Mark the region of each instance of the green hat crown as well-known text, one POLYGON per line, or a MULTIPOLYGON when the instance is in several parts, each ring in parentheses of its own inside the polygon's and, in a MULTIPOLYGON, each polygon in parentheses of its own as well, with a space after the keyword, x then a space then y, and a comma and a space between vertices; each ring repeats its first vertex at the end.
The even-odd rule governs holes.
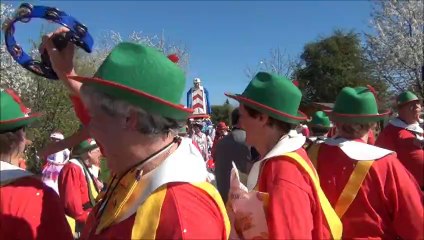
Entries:
POLYGON ((301 91, 287 78, 273 74, 264 72, 258 72, 241 95, 235 95, 227 94, 227 96, 231 97, 250 107, 266 114, 278 120, 295 124, 301 121, 306 120, 306 116, 302 113, 298 111, 302 96, 301 91))
POLYGON ((18 128, 26 126, 32 122, 37 119, 38 114, 28 115, 29 109, 24 106, 19 97, 14 91, 10 89, 1 90, 0 95, 0 132, 4 132, 11 131, 18 128))
POLYGON ((156 49, 138 44, 125 42, 117 45, 106 58, 95 74, 93 78, 88 78, 74 77, 74 79, 91 84, 95 84, 97 88, 105 93, 118 99, 124 100, 134 105, 138 106, 151 113, 178 120, 184 120, 192 111, 179 104, 185 87, 185 75, 181 68, 156 49))
POLYGON ((402 105, 412 101, 416 101, 420 99, 415 95, 415 94, 410 91, 408 91, 401 93, 397 98, 397 106, 402 105))
POLYGON ((74 148, 73 151, 74 154, 82 154, 90 151, 98 147, 97 143, 92 139, 88 139, 83 141, 74 148))
POLYGON ((348 87, 344 87, 341 91, 337 97, 334 107, 330 115, 332 120, 340 122, 353 123, 359 123, 376 122, 384 118, 389 112, 383 113, 385 114, 380 114, 378 110, 378 105, 375 97, 373 92, 369 88, 365 87, 358 87, 354 88, 348 87))
POLYGON ((311 125, 324 127, 325 128, 331 128, 332 126, 331 122, 328 116, 325 112, 321 111, 318 111, 313 114, 312 119, 310 122, 311 125))

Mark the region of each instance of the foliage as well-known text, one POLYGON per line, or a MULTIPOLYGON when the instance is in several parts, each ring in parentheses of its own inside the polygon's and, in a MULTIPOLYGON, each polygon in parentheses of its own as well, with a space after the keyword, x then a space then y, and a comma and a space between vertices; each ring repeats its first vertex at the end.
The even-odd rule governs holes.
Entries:
POLYGON ((349 86, 353 87, 357 86, 371 84, 379 93, 385 93, 386 87, 382 82, 377 82, 373 77, 368 64, 364 56, 364 51, 360 44, 359 35, 353 32, 344 32, 337 29, 331 36, 306 44, 301 55, 301 63, 294 73, 296 78, 300 83, 304 98, 303 99, 304 103, 315 102, 334 102, 337 95, 343 87, 349 86))
POLYGON ((375 31, 375 35, 367 34, 367 53, 375 68, 376 76, 390 85, 395 91, 412 90, 424 97, 424 82, 423 78, 424 64, 423 48, 424 28, 423 1, 416 1, 412 0, 406 1, 388 0, 386 1, 375 1, 372 16, 371 24, 375 31))
MULTIPOLYGON (((1 66, 0 71, 1 77, 0 88, 11 88, 18 92, 25 104, 31 108, 33 112, 42 112, 44 114, 40 121, 32 127, 27 130, 28 137, 34 142, 27 150, 26 155, 28 169, 36 173, 40 173, 41 162, 36 160, 36 151, 45 146, 48 142, 50 134, 54 131, 60 131, 66 136, 70 135, 79 128, 79 123, 72 109, 72 105, 69 98, 67 89, 58 81, 49 81, 37 76, 26 70, 14 61, 7 51, 4 44, 3 36, 1 36, 0 57, 1 66)), ((128 41, 145 44, 156 48, 166 54, 176 53, 180 59, 179 64, 183 69, 187 69, 188 63, 188 51, 182 44, 178 45, 170 42, 165 38, 163 34, 159 37, 155 35, 151 36, 145 35, 140 32, 134 32, 124 39, 118 32, 113 31, 109 31, 95 41, 96 47, 90 55, 82 51, 78 51, 74 60, 78 74, 89 76, 93 75, 112 48, 118 43, 124 41, 128 41)), ((13 5, 1 3, 1 24, 6 18, 11 16, 14 12, 13 5)), ((35 57, 39 56, 38 49, 38 43, 34 42, 30 54, 35 57)), ((41 28, 41 35, 44 34, 41 28)))
POLYGON ((231 118, 230 118, 233 107, 232 107, 227 99, 223 105, 212 105, 211 107, 212 111, 211 116, 211 120, 216 124, 221 121, 225 122, 227 126, 229 126, 231 122, 231 118))

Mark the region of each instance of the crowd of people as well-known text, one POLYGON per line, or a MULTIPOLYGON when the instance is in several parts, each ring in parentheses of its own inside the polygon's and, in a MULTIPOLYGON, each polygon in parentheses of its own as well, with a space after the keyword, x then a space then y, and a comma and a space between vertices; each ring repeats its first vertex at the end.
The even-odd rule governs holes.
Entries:
POLYGON ((225 94, 240 103, 231 115, 231 129, 223 121, 212 125, 192 118, 191 110, 179 104, 185 87, 185 74, 176 63, 157 50, 141 44, 123 42, 113 48, 93 77, 78 76, 74 69, 74 46, 70 44, 60 52, 52 44, 52 36, 65 32, 67 28, 61 28, 44 37, 39 50, 48 52, 54 70, 69 91, 71 101, 82 126, 75 134, 66 137, 59 132, 51 133, 51 142, 41 154, 45 162, 41 179, 19 167, 27 141, 25 132, 28 125, 39 119, 40 114, 31 112, 11 89, 0 92, 0 154, 1 172, 0 239, 253 239, 357 239, 368 238, 391 239, 420 239, 424 236, 423 195, 424 145, 421 112, 421 99, 408 90, 400 94, 394 107, 396 113, 376 137, 375 130, 377 123, 385 120, 393 111, 381 111, 375 90, 369 86, 345 87, 339 92, 333 110, 315 112, 310 118, 299 110, 303 93, 287 77, 265 72, 258 72, 241 94, 225 94), (105 169, 110 175, 104 180, 99 176, 105 169))

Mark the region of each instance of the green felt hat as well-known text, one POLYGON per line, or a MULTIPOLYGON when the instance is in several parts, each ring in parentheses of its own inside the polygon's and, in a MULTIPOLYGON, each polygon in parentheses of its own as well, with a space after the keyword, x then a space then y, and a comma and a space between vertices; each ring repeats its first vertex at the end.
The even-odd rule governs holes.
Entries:
POLYGON ((307 119, 306 115, 298 110, 299 108, 302 96, 301 92, 289 79, 277 75, 264 72, 259 72, 250 82, 249 84, 242 94, 225 94, 225 95, 238 101, 241 103, 278 120, 292 124, 296 124, 307 119))
POLYGON ((321 111, 318 111, 313 114, 312 119, 309 123, 311 126, 315 126, 325 128, 331 128, 332 126, 331 122, 328 116, 325 112, 321 111))
POLYGON ((353 123, 364 123, 377 122, 385 118, 390 112, 390 110, 380 114, 378 110, 378 105, 375 97, 373 92, 369 88, 365 87, 358 87, 354 88, 348 87, 344 87, 338 95, 333 109, 329 111, 326 111, 332 121, 336 122, 353 123))
POLYGON ((176 120, 184 120, 194 111, 180 104, 181 97, 185 88, 185 75, 181 68, 162 53, 153 48, 138 44, 125 42, 117 45, 110 53, 99 68, 93 77, 89 77, 69 76, 69 78, 94 86, 101 91, 109 95, 118 99, 124 100, 134 105, 142 108, 148 112, 176 120))
POLYGON ((18 95, 11 89, 7 89, 5 90, 1 90, 0 95, 0 133, 2 133, 15 130, 28 125, 38 119, 41 114, 39 113, 30 114, 30 109, 26 108, 21 101, 18 95))
POLYGON ((94 139, 88 139, 86 140, 85 140, 76 146, 73 150, 73 154, 78 155, 83 154, 92 150, 98 148, 98 146, 94 139))
POLYGON ((406 91, 402 93, 397 97, 396 102, 398 107, 410 102, 415 101, 421 101, 415 94, 410 91, 406 91))

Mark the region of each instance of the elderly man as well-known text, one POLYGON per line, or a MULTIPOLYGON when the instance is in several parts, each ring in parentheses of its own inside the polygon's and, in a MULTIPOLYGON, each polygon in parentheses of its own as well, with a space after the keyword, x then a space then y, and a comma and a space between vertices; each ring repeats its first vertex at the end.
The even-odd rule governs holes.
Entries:
POLYGON ((88 127, 91 135, 102 145, 109 169, 114 173, 106 193, 100 196, 101 201, 93 210, 83 234, 83 239, 220 239, 228 237, 229 227, 228 218, 223 204, 216 189, 206 181, 208 173, 201 155, 189 139, 182 139, 177 136, 180 124, 186 120, 192 111, 179 104, 184 90, 185 80, 183 71, 173 62, 156 49, 133 43, 121 43, 112 50, 97 71, 94 77, 65 76, 74 73, 72 61, 73 52, 69 48, 58 54, 52 45, 50 37, 44 37, 44 45, 49 54, 55 70, 59 76, 82 82, 81 95, 91 118, 88 127))
POLYGON ((39 117, 39 114, 30 114, 28 110, 21 102, 20 98, 12 91, 9 89, 0 91, 0 205, 0 239, 44 239, 48 240, 65 239, 72 239, 71 231, 66 221, 65 214, 59 200, 58 196, 53 189, 47 186, 31 173, 17 167, 21 155, 24 151, 26 141, 25 127, 39 117))
POLYGON ((399 159, 406 168, 415 178, 419 184, 422 190, 424 190, 424 152, 423 148, 424 146, 423 129, 419 126, 420 116, 422 108, 420 102, 417 96, 411 92, 407 91, 400 94, 397 99, 398 117, 391 120, 387 126, 383 130, 380 134, 375 145, 395 151, 399 159))
POLYGON ((59 175, 58 182, 58 186, 61 200, 65 209, 65 213, 75 221, 68 219, 73 230, 75 228, 76 235, 80 234, 91 210, 96 203, 96 198, 101 189, 100 183, 98 181, 89 170, 90 167, 93 163, 98 162, 101 156, 99 148, 94 140, 89 139, 82 142, 72 150, 72 157, 67 164, 66 163, 59 175))
POLYGON ((343 223, 343 239, 419 239, 423 237, 423 198, 416 182, 408 173, 396 157, 395 152, 367 144, 368 132, 390 112, 380 114, 372 88, 360 87, 354 88, 346 87, 338 94, 333 111, 328 114, 336 126, 338 133, 337 137, 328 139, 318 147, 317 168, 323 190, 343 223))
MULTIPOLYGON (((320 188, 317 175, 303 147, 306 138, 295 130, 295 126, 301 121, 306 120, 306 116, 298 111, 302 95, 299 89, 289 80, 280 76, 260 71, 252 80, 241 95, 226 94, 230 97, 240 102, 240 125, 246 132, 246 143, 256 148, 262 159, 254 164, 249 174, 247 183, 249 191, 255 189, 263 193, 269 199, 265 205, 265 215, 269 233, 266 238, 273 239, 319 239, 340 238, 342 229, 340 221, 320 188)), ((254 222, 248 226, 253 227, 257 224, 254 222)), ((258 206, 246 206, 252 209, 258 206)), ((243 231, 248 231, 248 228, 242 228, 243 231)))

